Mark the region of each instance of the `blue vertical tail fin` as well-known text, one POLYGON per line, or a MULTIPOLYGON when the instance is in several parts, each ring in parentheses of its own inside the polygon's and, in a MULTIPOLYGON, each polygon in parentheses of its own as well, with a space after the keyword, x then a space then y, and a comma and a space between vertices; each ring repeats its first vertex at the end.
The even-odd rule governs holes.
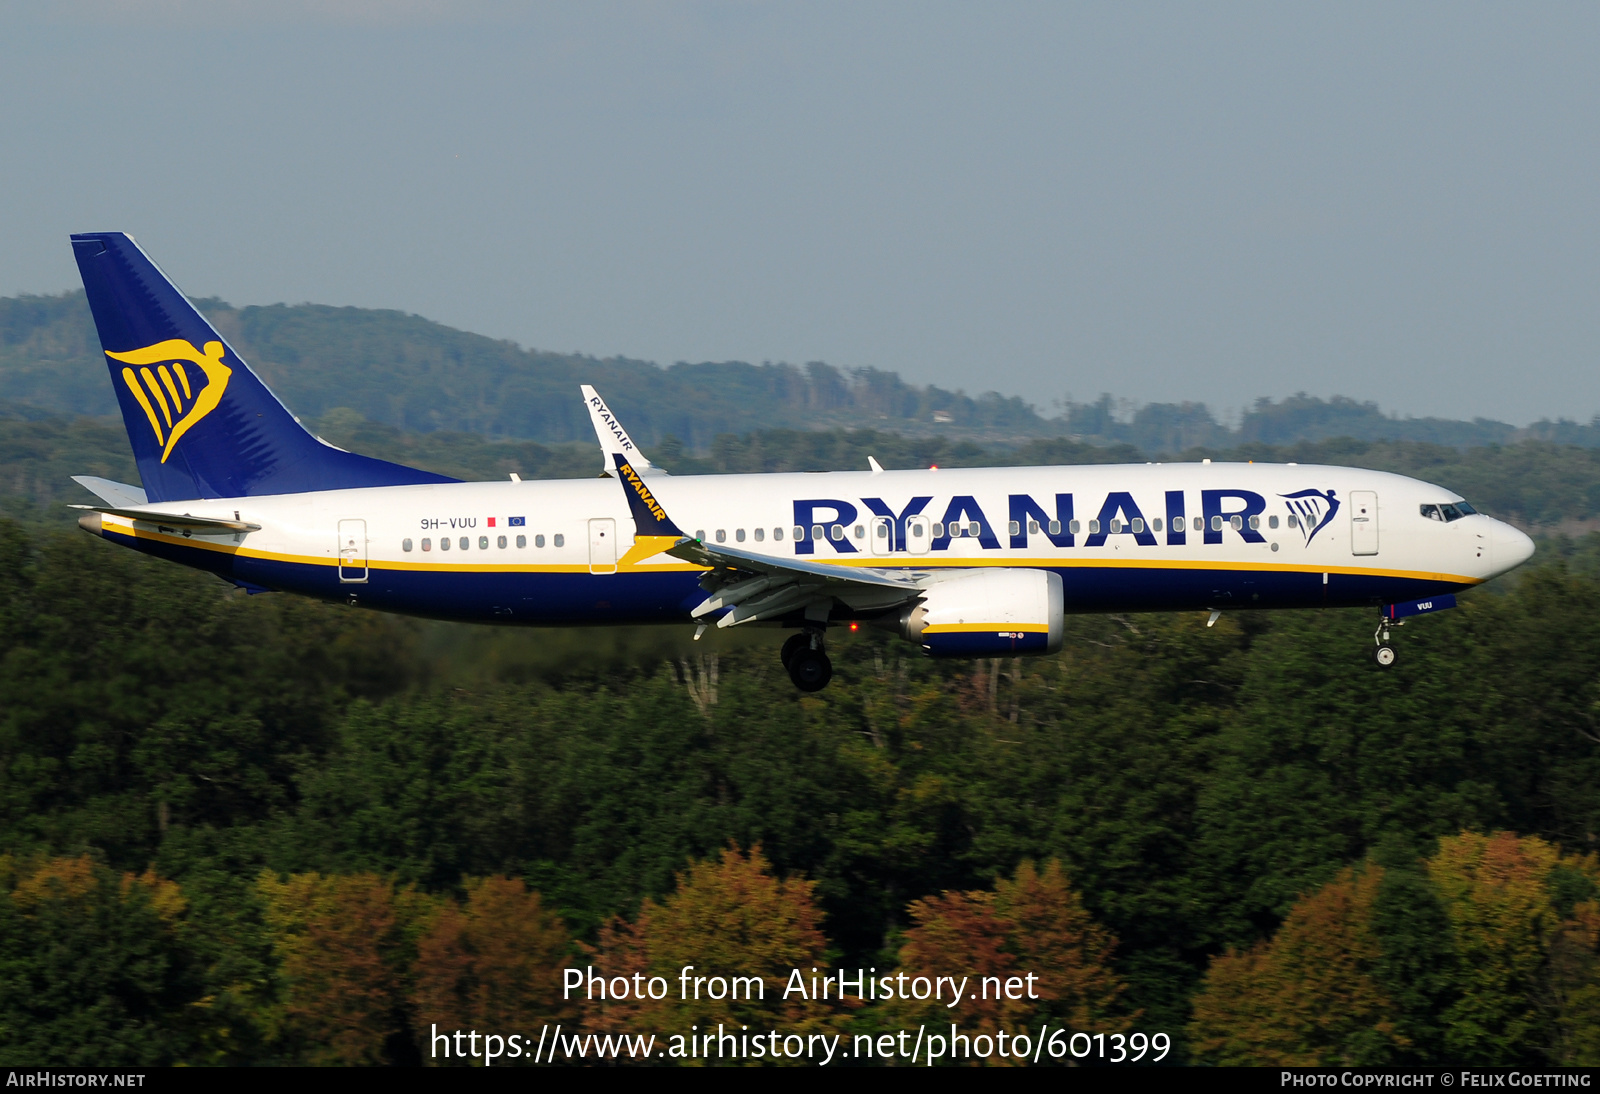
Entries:
POLYGON ((73 234, 72 244, 145 490, 151 502, 209 497, 238 497, 362 487, 452 482, 458 480, 341 450, 311 436, 130 237, 122 233, 73 234))

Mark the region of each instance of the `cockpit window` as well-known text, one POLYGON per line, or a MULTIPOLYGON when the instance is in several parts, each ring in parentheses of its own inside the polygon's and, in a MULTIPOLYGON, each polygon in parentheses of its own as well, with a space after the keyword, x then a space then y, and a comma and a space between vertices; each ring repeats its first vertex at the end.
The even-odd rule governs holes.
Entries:
POLYGON ((1466 502, 1431 504, 1424 504, 1420 506, 1421 515, 1427 518, 1443 522, 1452 522, 1465 516, 1475 514, 1476 510, 1466 502))

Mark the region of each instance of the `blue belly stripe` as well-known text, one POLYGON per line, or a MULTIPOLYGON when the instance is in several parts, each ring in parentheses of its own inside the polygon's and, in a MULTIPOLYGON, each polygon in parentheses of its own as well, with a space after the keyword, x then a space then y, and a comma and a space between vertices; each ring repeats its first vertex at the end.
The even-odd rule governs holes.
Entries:
MULTIPOLYGON (((590 574, 531 570, 493 572, 371 569, 366 583, 340 583, 337 567, 257 558, 159 540, 129 536, 106 528, 104 538, 146 553, 217 574, 229 580, 336 601, 355 596, 363 607, 449 620, 547 625, 688 623, 690 610, 705 597, 696 572, 590 574)), ((1326 584, 1321 573, 1258 570, 1097 567, 1078 565, 1060 568, 1067 612, 1230 610, 1390 605, 1462 590, 1467 584, 1381 574, 1330 574, 1326 584)), ((1013 652, 1012 640, 997 640, 996 653, 1013 652)))

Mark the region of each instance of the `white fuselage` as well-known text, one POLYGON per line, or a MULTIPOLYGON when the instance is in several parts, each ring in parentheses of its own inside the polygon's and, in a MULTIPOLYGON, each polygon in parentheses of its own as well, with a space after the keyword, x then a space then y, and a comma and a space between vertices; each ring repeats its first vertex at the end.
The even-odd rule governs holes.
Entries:
MULTIPOLYGON (((1041 568, 1061 574, 1067 611, 1323 606, 1390 603, 1470 587, 1526 561, 1533 544, 1519 530, 1477 513, 1446 521, 1425 515, 1424 507, 1460 503, 1458 494, 1417 480, 1363 469, 1291 464, 1187 463, 676 477, 649 476, 650 489, 689 536, 778 558, 899 572, 929 583, 952 571, 981 567, 1041 568)), ((536 624, 688 621, 688 611, 702 599, 696 567, 661 553, 638 558, 628 500, 615 478, 420 485, 163 503, 160 510, 257 523, 259 531, 189 535, 115 515, 103 517, 102 534, 216 572, 245 586, 286 590, 434 617, 536 624)))

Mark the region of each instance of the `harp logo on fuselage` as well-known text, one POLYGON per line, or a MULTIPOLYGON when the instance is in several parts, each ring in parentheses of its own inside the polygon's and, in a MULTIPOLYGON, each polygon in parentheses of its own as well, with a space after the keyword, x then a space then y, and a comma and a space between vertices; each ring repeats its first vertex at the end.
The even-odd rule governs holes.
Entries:
POLYGON ((1307 546, 1321 530, 1331 523, 1340 506, 1334 490, 1306 489, 1295 493, 1282 495, 1297 518, 1300 530, 1307 546))
POLYGON ((107 356, 124 364, 121 375, 132 396, 143 410, 162 449, 161 462, 165 463, 179 439, 218 406, 233 371, 221 361, 226 350, 220 341, 208 341, 200 351, 187 340, 171 339, 138 349, 122 352, 107 351, 107 356), (199 374, 192 376, 185 363, 195 367, 199 374))

